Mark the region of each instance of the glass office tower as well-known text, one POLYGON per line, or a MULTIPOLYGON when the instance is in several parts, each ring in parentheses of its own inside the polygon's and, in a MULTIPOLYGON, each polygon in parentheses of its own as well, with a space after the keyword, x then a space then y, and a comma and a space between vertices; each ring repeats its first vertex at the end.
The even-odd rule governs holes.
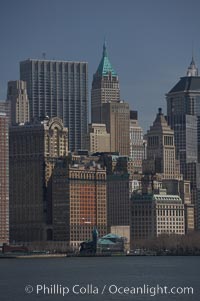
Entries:
POLYGON ((77 150, 82 148, 84 136, 87 132, 88 116, 88 64, 85 62, 73 62, 49 60, 28 59, 24 61, 20 62, 20 79, 27 82, 27 91, 30 104, 30 120, 39 119, 43 119, 47 116, 51 118, 54 117, 58 117, 62 119, 65 127, 67 127, 69 131, 69 151, 77 150))

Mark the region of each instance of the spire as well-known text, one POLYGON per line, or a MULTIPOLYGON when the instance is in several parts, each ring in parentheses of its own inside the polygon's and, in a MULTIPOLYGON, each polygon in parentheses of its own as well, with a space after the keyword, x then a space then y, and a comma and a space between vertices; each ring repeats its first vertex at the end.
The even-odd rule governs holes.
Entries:
POLYGON ((164 129, 163 128, 167 129, 169 127, 167 123, 167 121, 162 111, 162 108, 158 108, 158 112, 155 119, 153 123, 153 126, 151 126, 151 129, 157 127, 155 128, 160 128, 164 129))
POLYGON ((193 55, 192 53, 192 59, 190 65, 187 70, 187 76, 189 77, 194 76, 198 76, 198 68, 196 66, 193 55))
POLYGON ((195 65, 194 58, 192 54, 192 58, 191 65, 195 65))
POLYGON ((99 76, 106 76, 110 74, 113 76, 117 76, 117 74, 113 68, 109 60, 107 52, 107 45, 106 40, 104 37, 103 51, 102 58, 99 64, 96 74, 99 76))
POLYGON ((106 38, 104 38, 103 51, 103 57, 107 56, 107 51, 106 42, 106 38))

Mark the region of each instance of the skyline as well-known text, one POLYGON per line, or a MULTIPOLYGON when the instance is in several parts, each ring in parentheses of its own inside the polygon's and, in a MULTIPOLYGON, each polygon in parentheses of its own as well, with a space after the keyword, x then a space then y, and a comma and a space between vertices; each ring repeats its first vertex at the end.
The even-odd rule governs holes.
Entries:
POLYGON ((112 0, 99 2, 87 0, 83 3, 79 1, 49 0, 37 1, 33 3, 21 0, 16 3, 10 0, 2 2, 0 17, 1 53, 0 62, 0 99, 5 101, 8 80, 19 80, 19 62, 28 58, 42 59, 42 53, 46 52, 46 60, 51 59, 71 61, 87 61, 89 66, 89 104, 91 104, 90 94, 91 90, 92 77, 98 66, 102 56, 104 37, 106 37, 108 53, 111 64, 118 74, 122 99, 129 103, 131 109, 139 111, 139 123, 146 131, 152 124, 158 107, 162 107, 166 114, 166 105, 165 94, 178 82, 180 77, 185 76, 187 69, 190 64, 193 52, 196 65, 200 66, 200 43, 198 39, 198 30, 200 23, 198 13, 200 5, 197 0, 193 0, 189 2, 179 0, 166 2, 156 0, 150 1, 134 1, 126 0, 125 2, 112 0))

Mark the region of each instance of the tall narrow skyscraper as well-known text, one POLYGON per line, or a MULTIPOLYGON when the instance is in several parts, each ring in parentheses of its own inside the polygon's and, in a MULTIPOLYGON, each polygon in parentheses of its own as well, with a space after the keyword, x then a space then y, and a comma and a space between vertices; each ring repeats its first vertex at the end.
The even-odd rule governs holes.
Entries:
POLYGON ((137 172, 142 172, 142 161, 144 158, 144 146, 143 133, 143 129, 139 126, 138 119, 138 115, 137 111, 130 111, 130 156, 133 160, 134 167, 137 172))
POLYGON ((97 70, 93 77, 91 96, 91 115, 92 123, 102 123, 102 104, 108 102, 119 102, 120 100, 120 96, 119 81, 117 73, 116 73, 111 64, 109 60, 107 52, 106 44, 104 41, 103 50, 103 54, 97 70))
POLYGON ((180 169, 180 165, 178 160, 176 160, 175 153, 174 132, 167 123, 167 122, 161 108, 159 108, 157 115, 153 124, 150 128, 147 133, 147 159, 143 161, 143 172, 149 174, 153 173, 153 174, 157 173, 162 174, 162 179, 181 179, 180 169))
POLYGON ((34 119, 44 119, 45 116, 54 117, 58 117, 62 119, 65 127, 67 127, 69 131, 69 150, 77 150, 83 148, 83 141, 84 137, 87 132, 88 116, 88 66, 86 62, 70 62, 64 61, 44 60, 28 59, 20 63, 20 79, 27 82, 27 90, 30 103, 30 117, 31 121, 34 119))

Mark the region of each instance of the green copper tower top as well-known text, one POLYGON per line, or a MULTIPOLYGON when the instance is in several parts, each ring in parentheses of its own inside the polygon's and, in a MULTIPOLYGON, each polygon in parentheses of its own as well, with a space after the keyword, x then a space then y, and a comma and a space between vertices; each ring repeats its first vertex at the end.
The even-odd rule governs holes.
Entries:
POLYGON ((117 76, 117 74, 113 68, 110 62, 108 57, 106 45, 106 41, 104 39, 103 52, 102 58, 101 60, 96 73, 97 74, 100 76, 106 76, 110 74, 113 76, 117 76))

